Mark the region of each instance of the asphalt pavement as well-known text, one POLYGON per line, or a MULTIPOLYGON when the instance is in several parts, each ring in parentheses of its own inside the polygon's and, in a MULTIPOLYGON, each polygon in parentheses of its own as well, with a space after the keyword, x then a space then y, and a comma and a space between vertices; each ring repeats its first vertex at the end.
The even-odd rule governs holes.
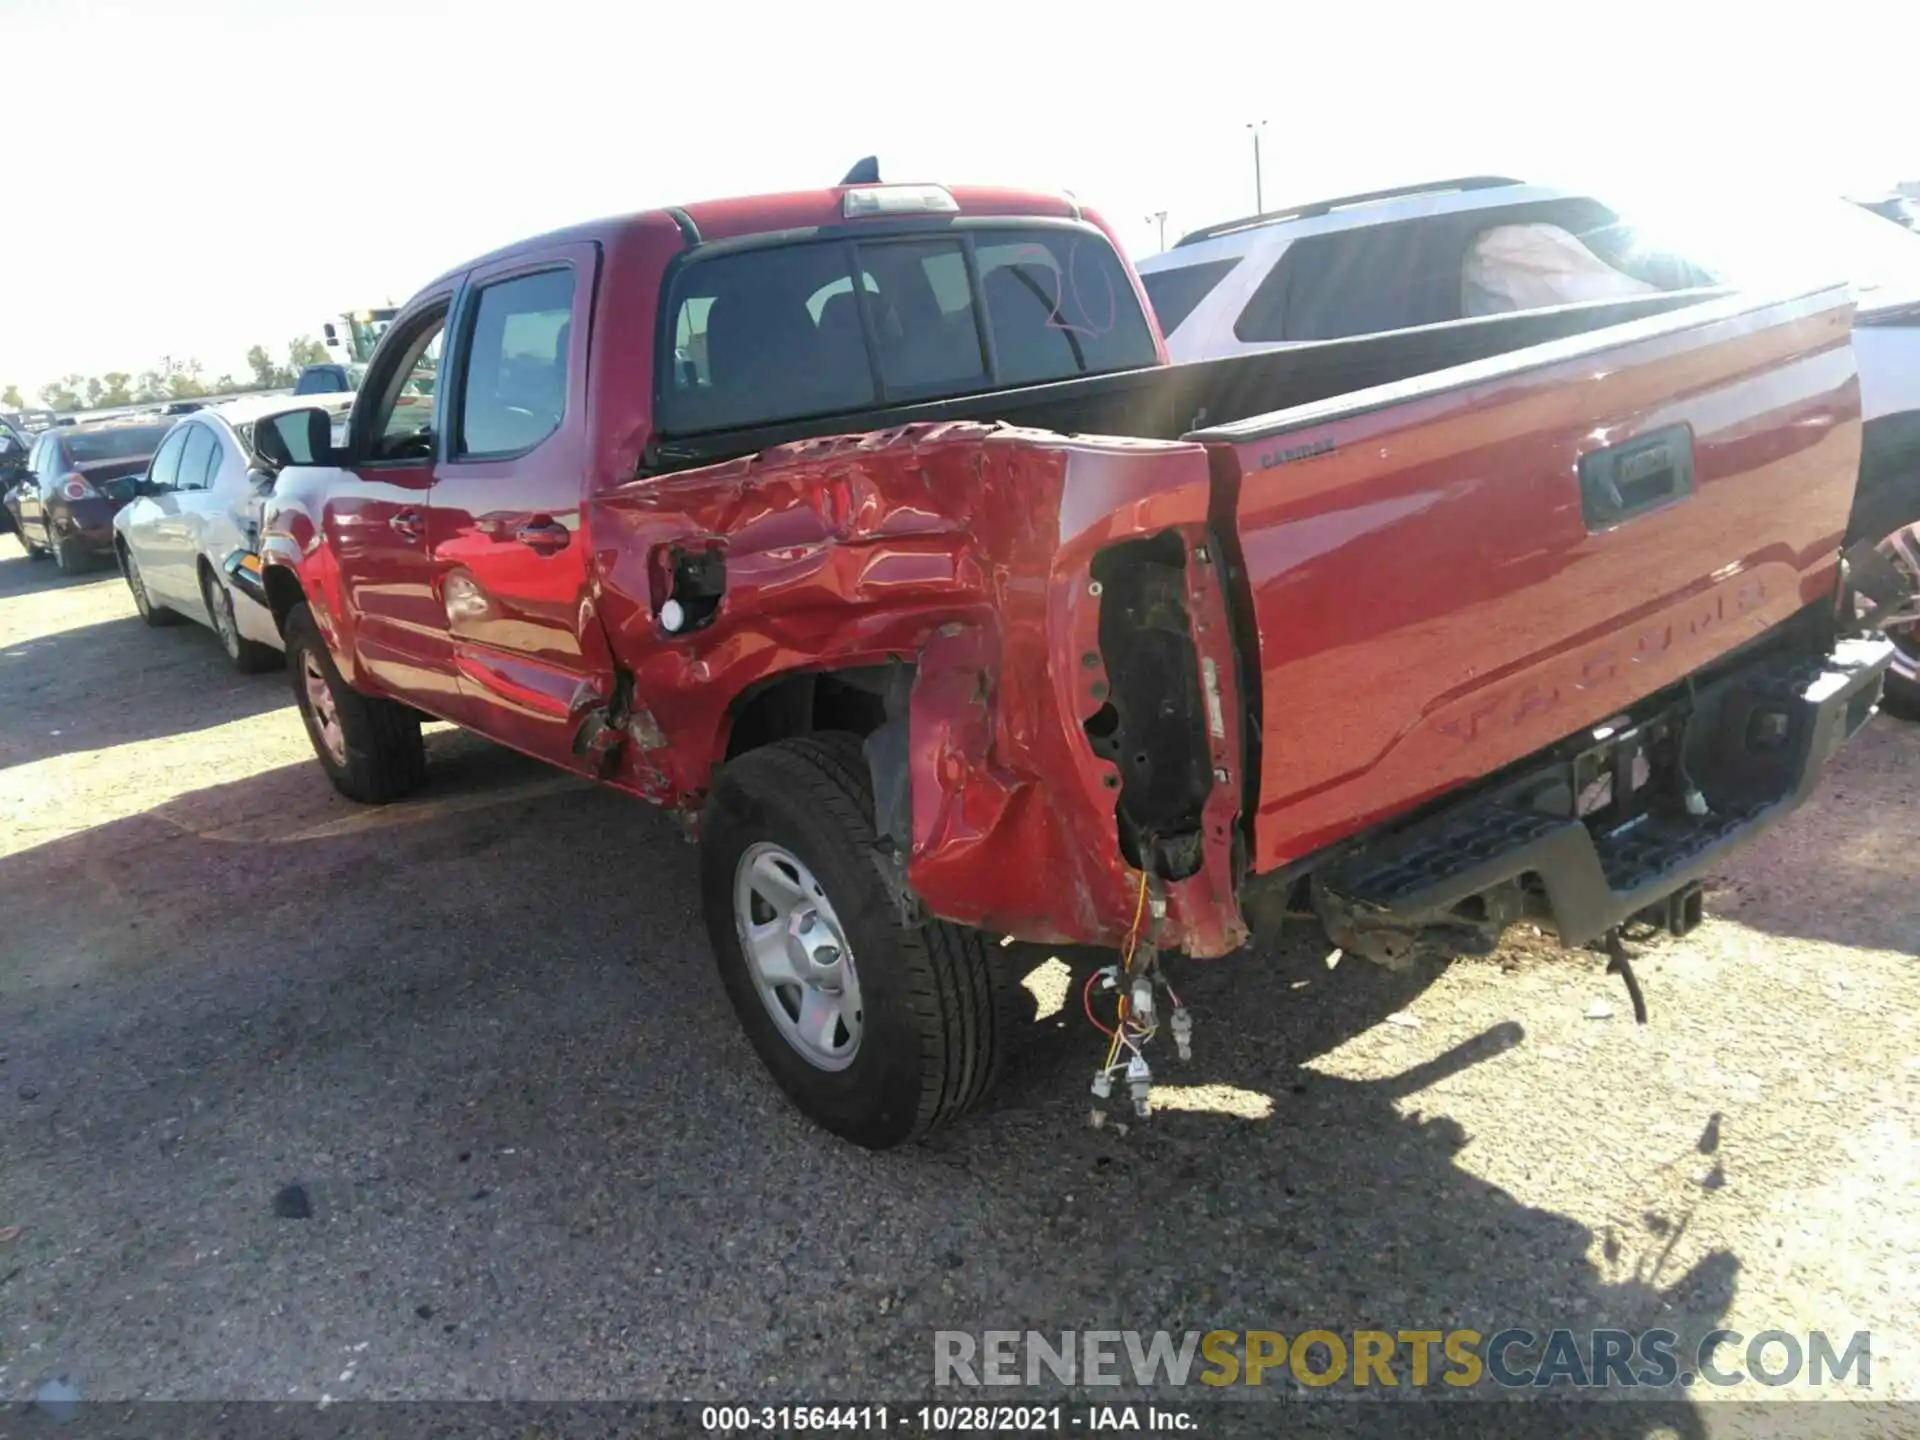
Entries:
MULTIPOLYGON (((1168 1073, 1161 1114, 1123 1135, 1086 1126, 1086 1082, 1101 1052, 1051 961, 1034 974, 1036 1020, 1000 1093, 970 1121, 920 1147, 873 1156, 812 1129, 785 1105, 741 1037, 714 972, 698 914, 693 853, 669 818, 451 730, 431 734, 432 782, 420 798, 374 812, 337 798, 310 757, 282 674, 234 675, 205 628, 146 629, 112 574, 67 582, 0 539, 0 1400, 26 1400, 57 1379, 90 1398, 900 1398, 931 1395, 935 1330, 1581 1328, 1872 1331, 1874 1398, 1920 1399, 1920 900, 1914 896, 1920 729, 1881 717, 1844 756, 1809 806, 1732 863, 1710 891, 1710 923, 1640 961, 1653 1023, 1639 1029, 1600 960, 1521 938, 1497 956, 1404 976, 1340 962, 1303 926, 1227 959, 1173 970, 1197 1021, 1194 1062, 1168 1073)), ((1770 1434, 1753 1388, 1673 1393, 1661 1411, 1626 1406, 1591 1433, 1770 1434)), ((1467 1433, 1563 1433, 1532 1407, 1475 1408, 1467 1433)))

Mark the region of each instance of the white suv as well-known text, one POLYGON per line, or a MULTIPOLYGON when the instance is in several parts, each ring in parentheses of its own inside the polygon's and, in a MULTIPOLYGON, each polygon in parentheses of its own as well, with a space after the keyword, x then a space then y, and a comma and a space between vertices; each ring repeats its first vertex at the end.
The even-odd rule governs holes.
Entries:
POLYGON ((1646 250, 1614 211, 1589 197, 1499 177, 1472 177, 1350 196, 1218 224, 1185 236, 1170 250, 1138 265, 1175 362, 1436 324, 1530 306, 1516 279, 1537 279, 1544 300, 1600 299, 1715 285, 1713 273, 1676 255, 1646 250), (1504 293, 1488 293, 1490 274, 1504 293), (1556 232, 1578 244, 1556 243, 1556 232))
MULTIPOLYGON (((1724 209, 1685 254, 1662 246, 1591 196, 1482 175, 1350 196, 1209 226, 1137 266, 1176 363, 1460 322, 1485 314, 1633 295, 1786 281, 1831 266, 1833 279, 1849 279, 1858 299, 1854 336, 1864 424, 1862 466, 1847 541, 1872 538, 1902 567, 1920 577, 1920 235, 1838 198, 1798 208, 1765 201, 1724 209)), ((1887 686, 1890 706, 1920 715, 1920 624, 1888 625, 1900 651, 1887 686)))

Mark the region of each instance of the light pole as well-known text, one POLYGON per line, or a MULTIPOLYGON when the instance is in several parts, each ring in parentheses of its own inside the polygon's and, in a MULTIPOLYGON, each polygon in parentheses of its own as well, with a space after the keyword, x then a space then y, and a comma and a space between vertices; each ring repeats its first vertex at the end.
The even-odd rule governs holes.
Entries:
POLYGON ((1168 212, 1163 210, 1146 216, 1146 223, 1158 225, 1159 250, 1164 252, 1166 248, 1165 227, 1168 212))
POLYGON ((1261 161, 1260 156, 1260 133, 1267 122, 1263 120, 1258 122, 1248 122, 1247 127, 1252 136, 1254 171, 1256 194, 1256 214, 1264 213, 1261 161))

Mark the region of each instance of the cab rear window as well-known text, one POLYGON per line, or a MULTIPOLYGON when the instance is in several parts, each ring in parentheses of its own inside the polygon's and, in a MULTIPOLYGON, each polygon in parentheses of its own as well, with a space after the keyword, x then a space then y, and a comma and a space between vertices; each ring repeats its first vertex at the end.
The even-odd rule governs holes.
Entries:
POLYGON ((688 263, 673 278, 666 311, 671 329, 660 386, 658 420, 663 433, 682 435, 759 426, 870 407, 944 398, 1153 365, 1154 341, 1125 270, 1105 238, 1087 230, 994 227, 857 241, 831 240, 751 249, 688 263))

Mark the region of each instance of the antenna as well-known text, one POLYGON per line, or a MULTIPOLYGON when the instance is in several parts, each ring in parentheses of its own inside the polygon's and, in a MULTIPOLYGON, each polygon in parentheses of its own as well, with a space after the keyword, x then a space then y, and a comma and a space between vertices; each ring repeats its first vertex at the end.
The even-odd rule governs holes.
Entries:
POLYGON ((844 186, 878 184, 880 180, 877 156, 868 156, 858 161, 839 184, 844 186))

